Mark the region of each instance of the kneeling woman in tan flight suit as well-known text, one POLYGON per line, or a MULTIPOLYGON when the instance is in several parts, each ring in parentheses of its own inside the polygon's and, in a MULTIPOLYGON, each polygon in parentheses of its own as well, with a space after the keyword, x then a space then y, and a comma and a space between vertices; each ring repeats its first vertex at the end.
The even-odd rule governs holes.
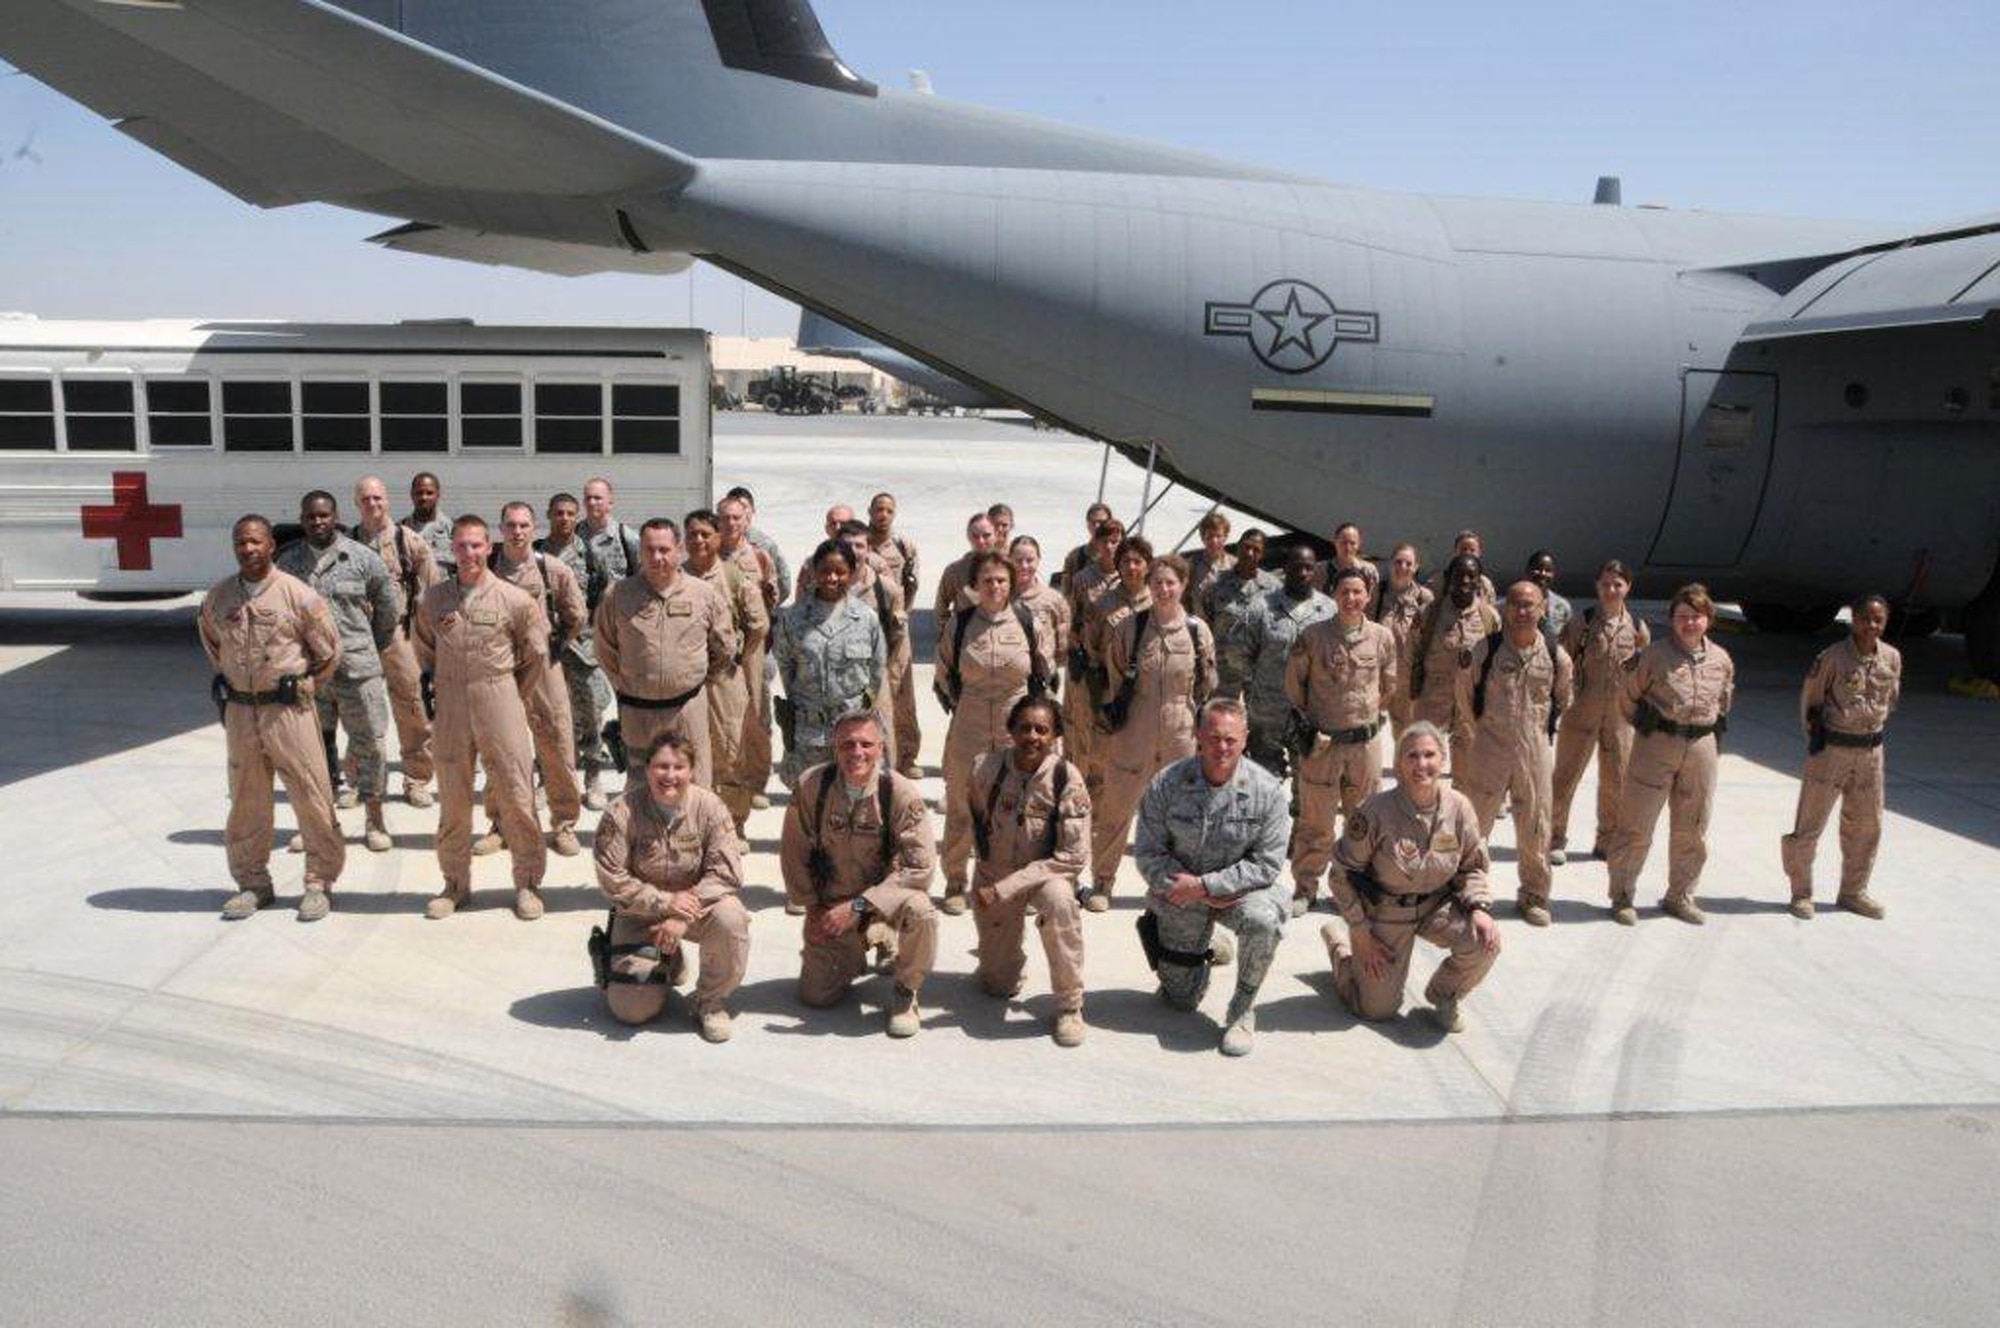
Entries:
POLYGON ((1098 741, 1105 774, 1102 791, 1095 802, 1092 858, 1095 884, 1086 906, 1092 911, 1105 912, 1138 805, 1155 773, 1195 752, 1196 712, 1216 686, 1215 642, 1207 624, 1187 613, 1182 595, 1190 572, 1185 561, 1175 554, 1155 559, 1147 576, 1150 605, 1126 616, 1105 633, 1106 695, 1098 741))
POLYGON ((1007 722, 1012 746, 980 756, 965 791, 971 806, 962 810, 973 826, 976 845, 972 897, 978 935, 978 980, 987 995, 1008 1000, 1020 992, 1025 961, 1024 934, 1029 909, 1036 913, 1055 1000, 1054 1041, 1069 1048, 1083 1042, 1083 940, 1077 884, 1089 865, 1091 805, 1081 772, 1063 757, 1060 746, 1063 730, 1060 707, 1049 697, 1026 696, 1013 705, 1007 722))
POLYGON ((624 1024, 643 1024, 660 1016, 682 967, 681 939, 692 941, 700 951, 699 975, 693 994, 694 1015, 702 1036, 711 1043, 729 1040, 732 1019, 724 1003, 744 979, 749 949, 749 915, 738 897, 743 877, 733 817, 718 795, 694 783, 695 747, 690 739, 667 731, 653 738, 644 756, 644 781, 614 800, 601 817, 593 838, 597 882, 613 905, 606 1000, 612 1015, 624 1024))
POLYGON ((1014 603, 1015 570, 1003 554, 991 551, 976 555, 969 570, 968 588, 975 601, 940 624, 935 670, 937 692, 952 716, 945 745, 946 820, 940 854, 946 889, 943 911, 958 915, 966 910, 967 873, 973 842, 965 792, 978 757, 1008 744, 1007 716, 1021 697, 1047 692, 1056 656, 1045 626, 1026 604, 1014 603))
POLYGON ((1463 1028, 1459 1004, 1488 974, 1502 945, 1499 926, 1490 913, 1489 860, 1470 799, 1442 783, 1446 751, 1444 734, 1429 721, 1412 722, 1397 742, 1397 786, 1374 794, 1347 818, 1328 885, 1339 917, 1321 930, 1331 956, 1336 996, 1356 1016, 1371 1020, 1394 1019, 1400 1010, 1415 938, 1450 951, 1425 988, 1436 1022, 1448 1033, 1463 1028))

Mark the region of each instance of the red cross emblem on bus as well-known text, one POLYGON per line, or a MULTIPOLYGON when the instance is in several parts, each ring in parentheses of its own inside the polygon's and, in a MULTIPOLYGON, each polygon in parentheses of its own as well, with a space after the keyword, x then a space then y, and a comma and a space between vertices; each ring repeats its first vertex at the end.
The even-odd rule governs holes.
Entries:
POLYGON ((152 570, 151 540, 158 539, 182 538, 181 504, 154 504, 148 498, 146 473, 138 471, 117 471, 112 474, 113 503, 106 505, 84 505, 81 509, 82 532, 86 539, 115 539, 119 570, 152 570))

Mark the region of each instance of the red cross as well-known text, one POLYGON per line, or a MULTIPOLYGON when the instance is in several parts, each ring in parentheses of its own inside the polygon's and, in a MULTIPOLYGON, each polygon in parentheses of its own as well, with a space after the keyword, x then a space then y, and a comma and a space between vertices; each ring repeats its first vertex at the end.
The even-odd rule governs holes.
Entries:
POLYGON ((151 540, 158 539, 178 539, 182 537, 181 504, 157 505, 149 502, 146 473, 138 471, 117 471, 112 474, 113 502, 109 505, 84 505, 81 509, 82 532, 86 539, 115 539, 119 570, 152 570, 151 540))

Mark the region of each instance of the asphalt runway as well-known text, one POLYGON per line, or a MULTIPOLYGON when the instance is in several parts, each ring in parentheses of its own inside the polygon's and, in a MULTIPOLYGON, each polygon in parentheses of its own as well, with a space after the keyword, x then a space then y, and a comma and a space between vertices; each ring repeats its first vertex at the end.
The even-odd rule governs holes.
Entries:
MULTIPOLYGON (((589 979, 582 938, 603 913, 585 859, 551 859, 548 919, 526 926, 507 913, 503 858, 477 861, 478 908, 440 925, 420 916, 439 883, 427 815, 392 804, 393 853, 351 851, 334 918, 309 928, 291 918, 300 860, 277 855, 280 907, 225 927, 223 751, 187 604, 111 606, 25 595, 0 606, 0 1045, 0 1302, 26 1322, 658 1322, 1241 1322, 1358 1317, 1382 1323, 1974 1323, 1993 1317, 2000 1020, 1984 935, 2000 867, 2000 706, 1949 695, 1956 640, 1915 641, 1889 750, 1890 814, 1875 882, 1890 919, 1789 919, 1777 848, 1797 793, 1796 685, 1820 642, 1729 631, 1742 683, 1722 769, 1700 931, 1644 908, 1636 932, 1608 923, 1601 862, 1560 868, 1550 931, 1505 922, 1506 952, 1449 1040, 1416 1014, 1388 1026, 1355 1025, 1329 998, 1316 916, 1291 924, 1261 1000, 1257 1053, 1230 1063, 1213 1052, 1226 979, 1193 1017, 1158 1004, 1131 931, 1138 878, 1126 863, 1121 907, 1087 925, 1090 1043, 1070 1053, 1048 1043, 1044 964, 1032 947, 1024 999, 994 1003, 971 983, 971 919, 947 919, 922 1036, 904 1045, 880 1036, 882 979, 842 1010, 809 1014, 794 1000, 798 925, 777 907, 777 809, 753 817, 745 897, 755 911, 750 971, 730 1046, 700 1044, 677 1001, 665 1022, 635 1034, 608 1021, 589 979)), ((933 582, 971 509, 1005 497, 1054 559, 1074 542, 1100 470, 1097 447, 1009 422, 721 417, 717 484, 750 483, 788 553, 811 548, 826 503, 894 489, 933 582)), ((1171 545, 1208 505, 1176 491, 1154 509, 1153 532, 1171 545)), ((1129 513, 1144 476, 1114 459, 1108 496, 1129 513)), ((1513 892, 1511 827, 1496 830, 1496 895, 1513 892)), ((1571 838, 1588 845, 1593 789, 1585 783, 1571 838)), ((935 767, 944 723, 929 707, 925 758, 935 767)), ((1649 907, 1665 874, 1657 852, 1639 894, 1649 907)), ((1832 833, 1820 857, 1823 902, 1836 872, 1832 833)), ((1414 1001, 1435 959, 1420 952, 1408 989, 1414 1001)))

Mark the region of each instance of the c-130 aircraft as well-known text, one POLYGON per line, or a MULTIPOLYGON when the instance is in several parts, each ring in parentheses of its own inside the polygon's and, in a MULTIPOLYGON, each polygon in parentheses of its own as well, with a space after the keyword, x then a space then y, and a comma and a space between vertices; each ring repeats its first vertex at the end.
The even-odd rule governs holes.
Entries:
POLYGON ((1958 611, 1978 670, 2000 676, 2000 215, 1914 231, 1847 222, 1422 196, 1334 184, 878 87, 841 62, 806 0, 12 0, 0 10, 0 56, 105 115, 123 132, 260 207, 320 201, 415 222, 376 238, 433 252, 521 261, 534 242, 595 246, 609 269, 691 252, 1053 422, 1154 460, 1165 475, 1307 532, 1349 516, 1438 553, 1459 526, 1477 527, 1496 551, 1553 545, 1575 573, 1622 556, 1648 593, 1699 576, 1767 623, 1817 623, 1857 588, 1881 588, 1908 611, 1958 611))

